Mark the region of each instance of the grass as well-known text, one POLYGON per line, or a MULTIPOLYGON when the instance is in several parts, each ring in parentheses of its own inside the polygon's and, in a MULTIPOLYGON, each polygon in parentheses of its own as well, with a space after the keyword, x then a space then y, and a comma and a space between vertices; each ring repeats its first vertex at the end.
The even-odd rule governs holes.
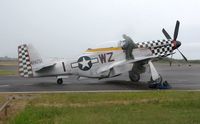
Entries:
MULTIPOLYGON (((17 66, 17 61, 13 60, 0 60, 0 66, 5 66, 3 67, 9 66, 7 67, 12 66, 17 66)), ((14 75, 17 75, 17 70, 0 70, 0 76, 14 75)))
POLYGON ((34 94, 37 96, 32 99, 26 99, 20 100, 20 102, 27 101, 22 110, 13 116, 8 118, 8 123, 15 124, 64 124, 68 123, 73 124, 120 124, 124 123, 127 124, 147 124, 145 123, 152 124, 158 123, 161 124, 175 124, 180 123, 184 124, 193 123, 200 123, 200 92, 193 92, 171 91, 150 91, 146 92, 142 92, 118 93, 71 93, 49 94, 34 94))
POLYGON ((0 76, 4 76, 13 75, 17 75, 17 71, 13 70, 0 70, 0 76))
POLYGON ((5 100, 4 96, 1 96, 0 94, 0 105, 4 103, 2 102, 5 102, 5 100))
POLYGON ((5 66, 16 66, 18 62, 16 61, 18 60, 0 60, 0 65, 5 66))

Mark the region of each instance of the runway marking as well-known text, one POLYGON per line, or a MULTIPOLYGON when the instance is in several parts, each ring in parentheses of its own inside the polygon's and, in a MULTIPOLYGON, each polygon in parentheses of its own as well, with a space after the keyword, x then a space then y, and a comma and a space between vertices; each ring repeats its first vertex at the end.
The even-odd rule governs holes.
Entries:
POLYGON ((22 85, 29 86, 34 85, 32 84, 24 84, 22 85))
POLYGON ((22 93, 29 94, 30 92, 30 94, 45 93, 99 93, 97 92, 102 93, 117 92, 147 92, 151 90, 97 90, 95 91, 37 91, 23 92, 0 92, 0 94, 3 93, 17 93, 21 94, 22 93))
POLYGON ((188 82, 188 80, 181 80, 180 78, 179 82, 188 82))
MULTIPOLYGON (((9 93, 14 94, 39 94, 54 93, 118 93, 122 92, 120 93, 127 92, 134 92, 132 93, 137 92, 155 92, 162 91, 164 90, 159 90, 159 89, 157 90, 101 90, 97 91, 99 90, 95 91, 39 91, 23 92, 0 92, 0 94, 5 94, 9 93)), ((165 90, 168 91, 179 91, 177 92, 181 91, 179 92, 183 91, 187 92, 191 92, 195 91, 196 92, 200 92, 200 89, 196 89, 198 90, 165 90)))
POLYGON ((10 85, 0 85, 0 87, 8 87, 10 85))

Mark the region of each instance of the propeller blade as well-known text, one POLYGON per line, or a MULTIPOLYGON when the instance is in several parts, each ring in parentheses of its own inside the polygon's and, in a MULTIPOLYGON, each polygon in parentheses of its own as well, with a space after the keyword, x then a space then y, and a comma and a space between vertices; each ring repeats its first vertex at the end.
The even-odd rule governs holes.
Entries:
POLYGON ((170 36, 165 29, 163 27, 162 31, 165 36, 168 40, 172 38, 170 36))
POLYGON ((177 20, 174 32, 174 38, 175 42, 178 36, 179 28, 180 22, 177 20))
POLYGON ((186 57, 185 57, 179 49, 177 49, 182 56, 187 63, 188 61, 186 57))

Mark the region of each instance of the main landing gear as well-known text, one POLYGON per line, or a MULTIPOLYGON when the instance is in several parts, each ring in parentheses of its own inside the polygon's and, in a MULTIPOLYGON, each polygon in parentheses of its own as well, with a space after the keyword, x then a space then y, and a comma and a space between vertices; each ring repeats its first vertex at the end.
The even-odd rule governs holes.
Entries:
POLYGON ((140 79, 140 74, 132 70, 133 71, 129 71, 129 77, 132 82, 138 82, 140 79))
POLYGON ((149 88, 160 89, 169 89, 172 87, 167 83, 169 82, 165 81, 163 82, 162 76, 159 74, 158 73, 151 61, 148 62, 150 63, 148 63, 150 67, 152 77, 151 75, 151 78, 149 82, 148 81, 149 88))
POLYGON ((131 71, 129 71, 129 77, 132 82, 138 82, 140 79, 140 74, 144 73, 146 69, 144 66, 146 63, 140 63, 142 62, 138 63, 134 63, 134 64, 131 71))

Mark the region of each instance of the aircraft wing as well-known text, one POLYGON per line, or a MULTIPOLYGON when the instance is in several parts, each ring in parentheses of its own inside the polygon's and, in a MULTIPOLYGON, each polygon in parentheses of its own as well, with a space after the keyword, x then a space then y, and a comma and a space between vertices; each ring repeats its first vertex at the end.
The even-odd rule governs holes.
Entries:
POLYGON ((103 67, 97 70, 98 75, 99 74, 106 71, 110 70, 111 68, 119 66, 124 64, 128 64, 141 61, 149 60, 158 57, 156 56, 148 56, 144 57, 138 57, 132 60, 124 60, 116 62, 113 63, 113 64, 106 66, 103 67))

